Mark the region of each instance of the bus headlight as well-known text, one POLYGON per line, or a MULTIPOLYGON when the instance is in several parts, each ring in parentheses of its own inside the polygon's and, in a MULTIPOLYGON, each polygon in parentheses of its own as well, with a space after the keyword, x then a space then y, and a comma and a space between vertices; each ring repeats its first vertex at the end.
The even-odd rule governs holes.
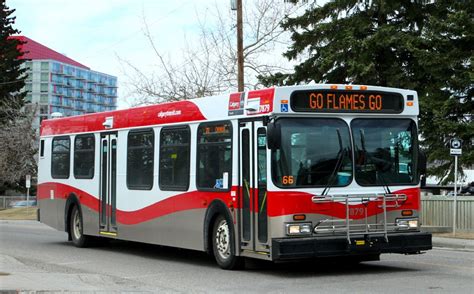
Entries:
POLYGON ((293 223, 289 224, 286 224, 286 231, 287 235, 293 236, 300 235, 310 235, 312 231, 312 227, 311 223, 293 223))
POLYGON ((396 219, 396 226, 400 229, 418 229, 419 223, 419 222, 418 218, 415 218, 411 219, 396 219))

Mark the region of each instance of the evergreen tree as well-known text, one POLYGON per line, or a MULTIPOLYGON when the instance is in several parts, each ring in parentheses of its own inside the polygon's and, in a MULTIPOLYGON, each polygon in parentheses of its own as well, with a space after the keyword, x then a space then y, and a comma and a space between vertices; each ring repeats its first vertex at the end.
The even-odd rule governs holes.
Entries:
POLYGON ((472 146, 474 127, 472 120, 474 106, 473 95, 474 75, 472 65, 473 60, 474 28, 474 0, 459 1, 439 0, 434 1, 412 0, 334 0, 318 7, 315 0, 302 15, 284 20, 283 27, 292 33, 292 43, 284 56, 293 61, 304 60, 295 66, 293 73, 279 73, 269 76, 258 77, 266 85, 280 84, 280 85, 310 82, 362 84, 386 86, 413 89, 417 91, 420 99, 420 129, 429 162, 436 164, 429 168, 429 173, 452 182, 454 166, 453 160, 446 145, 449 139, 456 136, 464 141, 463 154, 460 160, 461 165, 468 166, 474 164, 474 152, 472 146))
POLYGON ((13 39, 10 36, 21 33, 13 27, 16 17, 12 16, 15 10, 8 8, 4 0, 0 0, 0 126, 13 122, 20 115, 20 110, 24 104, 24 99, 26 92, 21 90, 24 88, 26 76, 25 73, 26 69, 20 67, 24 60, 18 59, 24 54, 18 50, 18 46, 22 44, 19 40, 13 39))

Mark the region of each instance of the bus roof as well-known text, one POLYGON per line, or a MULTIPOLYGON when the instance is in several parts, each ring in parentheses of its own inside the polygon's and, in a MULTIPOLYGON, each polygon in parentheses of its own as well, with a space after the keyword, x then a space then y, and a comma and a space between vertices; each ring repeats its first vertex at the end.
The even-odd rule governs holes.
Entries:
POLYGON ((392 88, 371 86, 345 85, 313 84, 270 88, 180 101, 163 103, 126 109, 45 120, 41 124, 41 136, 104 131, 110 131, 119 129, 212 120, 224 120, 234 118, 250 117, 266 115, 305 115, 318 113, 336 115, 361 114, 382 115, 393 114, 411 116, 418 116, 418 99, 415 91, 392 88))

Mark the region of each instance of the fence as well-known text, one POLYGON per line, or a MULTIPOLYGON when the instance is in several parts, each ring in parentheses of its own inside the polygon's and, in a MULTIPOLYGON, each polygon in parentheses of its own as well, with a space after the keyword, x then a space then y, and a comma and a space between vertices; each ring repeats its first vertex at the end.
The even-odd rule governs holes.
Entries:
MULTIPOLYGON (((421 222, 423 226, 445 228, 452 228, 453 222, 453 205, 454 201, 453 196, 442 196, 435 195, 431 196, 422 196, 422 207, 421 222)), ((470 232, 474 232, 474 196, 457 196, 457 203, 456 230, 470 232)))
MULTIPOLYGON (((0 196, 0 210, 10 208, 14 205, 17 204, 18 201, 26 201, 28 197, 24 196, 0 196)), ((30 203, 30 207, 34 201, 36 200, 36 197, 32 196, 29 197, 30 203)), ((26 207, 26 203, 24 203, 25 208, 26 207)))

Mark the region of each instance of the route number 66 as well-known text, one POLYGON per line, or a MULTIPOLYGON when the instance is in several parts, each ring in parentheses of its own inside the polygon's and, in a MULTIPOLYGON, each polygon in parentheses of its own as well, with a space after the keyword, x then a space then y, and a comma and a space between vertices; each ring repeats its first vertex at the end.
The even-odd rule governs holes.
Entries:
POLYGON ((294 176, 282 176, 282 184, 285 185, 290 185, 294 184, 294 176))

